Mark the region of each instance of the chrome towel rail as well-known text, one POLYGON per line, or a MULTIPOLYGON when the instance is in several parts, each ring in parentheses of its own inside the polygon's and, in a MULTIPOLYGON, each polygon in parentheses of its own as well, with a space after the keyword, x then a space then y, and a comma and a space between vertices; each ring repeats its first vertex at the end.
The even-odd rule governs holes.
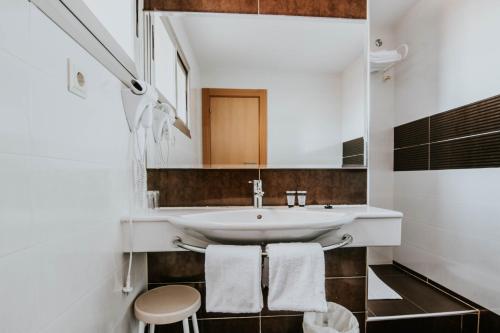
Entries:
MULTIPOLYGON (((343 238, 338 242, 325 246, 322 248, 324 252, 349 245, 353 241, 353 237, 349 234, 345 234, 341 237, 343 238)), ((203 254, 206 252, 206 248, 192 245, 184 243, 180 237, 177 237, 173 242, 174 245, 183 249, 194 252, 203 254)), ((267 256, 267 254, 264 250, 262 253, 263 256, 267 256)))

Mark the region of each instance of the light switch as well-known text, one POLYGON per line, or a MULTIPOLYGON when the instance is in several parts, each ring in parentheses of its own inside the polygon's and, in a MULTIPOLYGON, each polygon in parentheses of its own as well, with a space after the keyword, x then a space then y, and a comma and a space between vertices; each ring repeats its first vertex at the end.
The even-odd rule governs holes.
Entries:
POLYGON ((80 97, 85 99, 87 95, 87 84, 86 77, 83 71, 75 64, 71 62, 71 59, 68 59, 68 90, 72 93, 80 97))

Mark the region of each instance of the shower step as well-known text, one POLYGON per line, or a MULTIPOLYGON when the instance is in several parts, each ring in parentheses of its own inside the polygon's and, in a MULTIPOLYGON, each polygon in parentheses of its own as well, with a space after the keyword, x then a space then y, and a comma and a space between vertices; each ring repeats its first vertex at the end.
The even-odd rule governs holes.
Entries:
POLYGON ((367 333, 389 332, 394 333, 418 333, 422 332, 429 333, 477 333, 479 310, 448 292, 433 285, 424 277, 398 264, 394 265, 374 265, 370 266, 380 279, 402 296, 402 300, 368 300, 367 305, 368 312, 367 327, 367 333))

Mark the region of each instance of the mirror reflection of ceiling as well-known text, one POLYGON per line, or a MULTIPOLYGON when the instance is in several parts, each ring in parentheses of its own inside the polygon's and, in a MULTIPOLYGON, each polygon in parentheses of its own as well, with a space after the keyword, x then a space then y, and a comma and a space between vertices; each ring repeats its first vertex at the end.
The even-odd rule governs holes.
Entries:
POLYGON ((203 68, 227 68, 266 69, 302 71, 328 73, 341 73, 355 58, 360 56, 365 44, 366 32, 365 22, 352 20, 266 16, 189 14, 177 14, 170 17, 173 26, 182 25, 187 35, 199 66, 203 68))

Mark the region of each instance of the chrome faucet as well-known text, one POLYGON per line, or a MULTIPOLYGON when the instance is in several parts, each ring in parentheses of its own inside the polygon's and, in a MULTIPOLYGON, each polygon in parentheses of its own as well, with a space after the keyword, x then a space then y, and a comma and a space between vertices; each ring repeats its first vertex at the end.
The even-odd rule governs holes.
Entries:
POLYGON ((254 208, 262 208, 262 199, 264 195, 264 193, 262 189, 262 180, 254 180, 249 182, 251 185, 253 182, 253 196, 254 208))

